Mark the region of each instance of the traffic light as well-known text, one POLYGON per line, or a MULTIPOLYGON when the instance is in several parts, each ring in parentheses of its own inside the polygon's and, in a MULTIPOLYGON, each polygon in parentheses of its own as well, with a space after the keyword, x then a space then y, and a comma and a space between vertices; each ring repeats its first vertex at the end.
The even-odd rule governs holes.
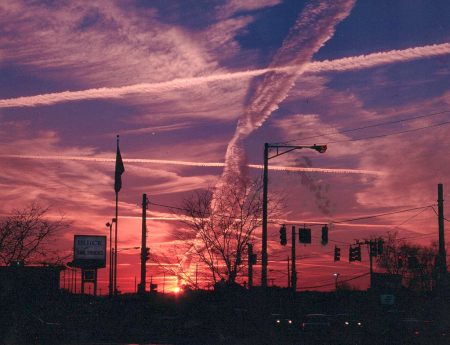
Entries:
POLYGON ((250 262, 253 266, 254 265, 257 263, 257 254, 252 254, 251 257, 250 262))
POLYGON ((339 247, 335 246, 334 253, 334 259, 335 263, 336 261, 340 261, 340 253, 341 249, 339 247))
POLYGON ((370 256, 375 257, 377 256, 378 252, 378 243, 375 241, 370 241, 369 244, 370 252, 370 256))
POLYGON ((378 255, 381 255, 383 252, 384 240, 382 239, 378 239, 377 244, 377 251, 378 255))
POLYGON ((359 246, 355 247, 355 259, 356 261, 360 261, 361 263, 361 247, 358 245, 359 246))
POLYGON ((304 229, 299 229, 299 242, 302 243, 311 243, 311 229, 309 228, 302 228, 304 229))
POLYGON ((324 145, 318 145, 314 144, 312 148, 320 153, 324 153, 327 149, 327 145, 326 144, 324 145))
POLYGON ((283 247, 284 246, 287 244, 286 229, 286 226, 283 224, 279 231, 280 235, 280 243, 283 247))
POLYGON ((354 247, 350 246, 349 249, 349 262, 356 261, 361 261, 361 247, 358 245, 354 247))
POLYGON ((349 248, 349 262, 351 262, 355 261, 355 258, 354 249, 351 245, 349 248))
POLYGON ((322 228, 322 245, 327 245, 328 241, 328 226, 326 225, 325 224, 322 228))

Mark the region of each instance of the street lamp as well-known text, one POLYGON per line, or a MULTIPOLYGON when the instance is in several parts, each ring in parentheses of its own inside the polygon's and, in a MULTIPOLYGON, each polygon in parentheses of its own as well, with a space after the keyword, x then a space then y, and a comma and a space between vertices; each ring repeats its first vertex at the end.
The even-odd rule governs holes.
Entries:
POLYGON ((267 201, 268 193, 268 161, 273 158, 283 155, 294 150, 306 148, 315 150, 320 153, 324 153, 327 149, 327 145, 303 145, 297 146, 283 145, 264 143, 264 165, 263 188, 263 209, 262 232, 262 250, 261 261, 262 259, 261 268, 261 285, 263 288, 267 288, 267 267, 268 263, 267 248, 267 228, 268 214, 267 209, 268 199, 267 201), (276 148, 276 154, 270 157, 269 156, 269 148, 276 148))
POLYGON ((112 227, 115 222, 116 222, 116 218, 112 218, 111 222, 107 222, 105 225, 107 226, 105 227, 109 227, 109 250, 110 248, 109 255, 109 297, 112 297, 113 291, 113 259, 112 240, 112 227))
POLYGON ((335 289, 337 292, 338 286, 338 278, 340 275, 340 273, 334 273, 333 275, 335 278, 335 289))

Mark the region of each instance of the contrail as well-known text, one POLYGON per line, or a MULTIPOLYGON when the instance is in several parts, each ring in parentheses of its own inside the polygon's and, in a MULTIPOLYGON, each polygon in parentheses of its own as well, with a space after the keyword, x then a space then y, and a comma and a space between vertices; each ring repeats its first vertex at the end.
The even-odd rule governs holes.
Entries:
POLYGON ((356 0, 335 1, 320 1, 309 3, 300 14, 296 22, 289 32, 281 47, 276 53, 269 67, 274 68, 290 65, 298 66, 297 70, 290 72, 268 72, 261 81, 256 84, 255 91, 238 122, 234 135, 228 145, 225 157, 225 163, 224 176, 235 173, 240 175, 245 159, 245 150, 243 146, 243 140, 249 136, 254 130, 260 127, 286 97, 293 86, 298 76, 303 73, 312 56, 333 36, 336 25, 348 16, 356 0))
MULTIPOLYGON (((294 172, 330 173, 339 174, 357 174, 381 176, 385 174, 378 171, 355 169, 316 168, 308 167, 273 166, 269 166, 269 170, 277 171, 294 172)), ((68 156, 48 155, 0 155, 0 159, 22 159, 45 160, 68 161, 104 162, 109 163, 115 163, 115 158, 99 157, 68 156)), ((164 160, 131 158, 125 158, 122 160, 126 163, 156 164, 163 165, 177 165, 193 167, 217 167, 221 168, 225 166, 225 163, 221 162, 196 162, 188 161, 164 160)), ((248 164, 247 167, 254 169, 263 169, 263 165, 253 164, 248 164)))
MULTIPOLYGON (((269 72, 294 72, 299 70, 300 66, 294 65, 289 66, 274 67, 244 71, 215 74, 208 76, 203 76, 187 78, 180 78, 164 82, 154 83, 142 83, 133 85, 118 87, 89 89, 80 91, 66 91, 62 92, 20 97, 0 100, 0 108, 25 107, 30 107, 44 105, 50 105, 64 102, 95 99, 110 99, 121 98, 128 95, 135 94, 160 93, 204 84, 209 82, 213 82, 240 79, 248 79, 263 75, 269 72)), ((304 68, 303 73, 342 72, 375 67, 382 65, 394 63, 404 62, 450 54, 450 43, 444 43, 442 44, 429 45, 418 47, 414 47, 402 50, 394 50, 332 60, 319 61, 308 63, 304 68)))
POLYGON ((450 54, 450 43, 442 43, 444 44, 439 44, 408 48, 403 50, 394 50, 363 55, 332 60, 326 60, 318 62, 312 62, 307 67, 307 72, 312 73, 325 72, 332 71, 336 72, 356 70, 375 67, 382 65, 400 62, 405 62, 419 59, 435 57, 437 56, 450 54))

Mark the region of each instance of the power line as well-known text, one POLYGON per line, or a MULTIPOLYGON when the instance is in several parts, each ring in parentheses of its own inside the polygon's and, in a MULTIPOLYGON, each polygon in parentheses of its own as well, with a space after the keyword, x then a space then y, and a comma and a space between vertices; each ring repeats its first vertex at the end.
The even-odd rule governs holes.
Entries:
POLYGON ((446 121, 440 123, 427 126, 419 127, 407 130, 384 134, 372 136, 353 139, 349 139, 333 141, 326 143, 329 144, 346 142, 361 141, 365 140, 376 139, 390 136, 408 133, 430 128, 437 127, 445 125, 450 124, 450 121, 446 121))
POLYGON ((415 210, 419 210, 424 209, 431 207, 432 207, 436 204, 431 204, 433 205, 429 205, 420 207, 416 207, 402 210, 383 213, 354 218, 340 221, 331 221, 330 224, 337 224, 355 221, 362 220, 370 219, 380 217, 396 214, 403 213, 415 210))
MULTIPOLYGON (((298 289, 312 289, 324 287, 335 285, 335 282, 331 282, 333 283, 328 283, 326 284, 313 286, 301 287, 298 289)), ((344 280, 340 280, 339 282, 340 284, 344 283, 361 278, 370 274, 369 272, 363 274, 344 280)))
POLYGON ((359 127, 353 128, 334 131, 319 135, 304 137, 302 137, 284 142, 281 144, 286 144, 302 140, 317 138, 326 136, 330 135, 334 135, 352 132, 355 131, 387 125, 410 121, 422 118, 439 115, 450 112, 450 110, 443 111, 422 115, 411 117, 409 118, 390 121, 359 127))

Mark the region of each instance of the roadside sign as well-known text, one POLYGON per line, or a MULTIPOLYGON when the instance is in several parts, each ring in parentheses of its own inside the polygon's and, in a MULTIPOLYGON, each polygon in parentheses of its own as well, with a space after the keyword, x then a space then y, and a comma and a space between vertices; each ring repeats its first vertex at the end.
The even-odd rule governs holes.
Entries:
POLYGON ((395 303, 395 295, 389 294, 384 294, 380 295, 380 303, 383 305, 394 305, 395 303))
POLYGON ((73 266, 81 268, 102 268, 106 267, 106 236, 86 235, 74 235, 74 253, 73 266))

